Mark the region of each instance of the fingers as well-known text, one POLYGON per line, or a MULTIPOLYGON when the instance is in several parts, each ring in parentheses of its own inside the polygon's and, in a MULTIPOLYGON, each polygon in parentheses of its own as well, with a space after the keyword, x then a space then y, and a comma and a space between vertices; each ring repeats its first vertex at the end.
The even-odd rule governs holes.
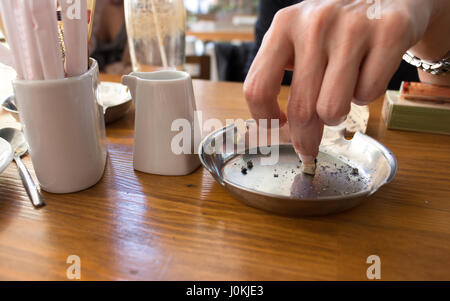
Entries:
POLYGON ((356 56, 350 57, 346 55, 341 55, 337 54, 331 56, 323 80, 316 107, 318 116, 326 125, 333 126, 337 125, 343 122, 350 111, 352 99, 357 82, 362 57, 362 53, 356 56))
POLYGON ((308 163, 312 163, 317 156, 323 132, 323 123, 319 118, 316 112, 316 102, 319 94, 326 65, 326 53, 321 50, 323 42, 320 35, 313 35, 308 38, 304 38, 306 43, 296 43, 296 48, 295 67, 289 97, 287 110, 291 137, 291 140, 296 151, 300 156, 303 162, 308 163), (316 45, 316 47, 311 47, 311 45, 316 45))
POLYGON ((395 55, 391 52, 387 53, 382 49, 372 49, 362 65, 356 89, 355 90, 353 102, 358 105, 366 105, 380 97, 386 90, 390 80, 400 64, 401 60, 401 55, 395 55))
POLYGON ((257 120, 262 119, 268 119, 268 123, 272 119, 280 119, 280 126, 286 122, 286 116, 281 110, 278 104, 277 99, 284 74, 285 68, 292 59, 293 55, 293 48, 287 37, 290 14, 290 9, 285 9, 278 12, 274 19, 270 28, 264 38, 260 49, 252 64, 244 84, 244 94, 253 118, 257 120))
POLYGON ((359 19, 348 18, 337 21, 336 28, 337 36, 329 42, 328 49, 328 54, 329 60, 322 84, 320 93, 317 102, 317 113, 320 118, 326 125, 333 126, 337 125, 345 121, 347 114, 350 112, 351 104, 358 78, 361 64, 363 60, 369 45, 368 39, 366 34, 368 29, 364 22, 359 19))
POLYGON ((406 45, 397 43, 391 29, 391 33, 388 40, 385 38, 379 38, 377 42, 372 47, 361 66, 359 77, 355 91, 353 102, 359 105, 366 105, 380 97, 386 90, 390 80, 400 65, 403 55, 408 48, 406 45))
MULTIPOLYGON (((318 155, 320 143, 322 138, 324 126, 323 122, 318 118, 317 114, 314 114, 313 116, 307 124, 301 124, 294 118, 292 122, 289 122, 290 131, 291 135, 291 140, 296 151, 299 155, 302 161, 307 164, 311 164, 318 155)), ((289 113, 288 117, 289 120, 289 113)))

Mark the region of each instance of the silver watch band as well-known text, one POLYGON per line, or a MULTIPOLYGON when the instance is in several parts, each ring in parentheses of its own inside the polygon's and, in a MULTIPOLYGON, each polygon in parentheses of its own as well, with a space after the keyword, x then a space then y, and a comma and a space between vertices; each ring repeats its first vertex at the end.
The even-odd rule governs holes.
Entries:
POLYGON ((410 64, 426 72, 430 73, 434 75, 442 75, 449 72, 450 70, 450 56, 441 60, 436 62, 432 62, 424 60, 421 59, 415 56, 409 51, 408 51, 403 55, 403 60, 404 60, 410 64))

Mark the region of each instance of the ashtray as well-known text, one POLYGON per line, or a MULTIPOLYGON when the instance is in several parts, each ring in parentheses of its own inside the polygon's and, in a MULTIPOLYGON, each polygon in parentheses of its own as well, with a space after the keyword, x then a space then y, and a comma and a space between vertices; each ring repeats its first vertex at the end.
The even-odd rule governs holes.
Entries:
POLYGON ((325 127, 324 134, 317 159, 317 167, 315 177, 301 173, 301 162, 292 145, 288 142, 281 141, 278 146, 278 159, 276 163, 268 165, 263 159, 267 159, 267 145, 249 146, 245 137, 249 137, 249 124, 255 124, 254 120, 248 120, 245 129, 239 130, 237 125, 233 124, 213 132, 204 138, 199 147, 199 157, 204 167, 212 174, 219 184, 225 187, 234 197, 250 206, 283 215, 301 216, 327 215, 350 209, 364 202, 382 186, 392 181, 397 171, 397 160, 391 151, 374 139, 360 132, 356 132, 351 140, 345 139, 345 126, 331 127, 325 127), (232 147, 228 146, 231 140, 232 147))

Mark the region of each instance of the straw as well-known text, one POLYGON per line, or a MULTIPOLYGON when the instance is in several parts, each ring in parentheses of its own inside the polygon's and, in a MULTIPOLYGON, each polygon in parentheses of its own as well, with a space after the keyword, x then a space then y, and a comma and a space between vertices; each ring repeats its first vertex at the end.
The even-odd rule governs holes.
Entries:
POLYGON ((161 33, 159 20, 158 15, 156 8, 156 6, 154 0, 150 0, 151 2, 152 9, 153 13, 153 18, 155 25, 160 52, 162 61, 164 68, 168 68, 168 63, 166 54, 162 37, 161 33))

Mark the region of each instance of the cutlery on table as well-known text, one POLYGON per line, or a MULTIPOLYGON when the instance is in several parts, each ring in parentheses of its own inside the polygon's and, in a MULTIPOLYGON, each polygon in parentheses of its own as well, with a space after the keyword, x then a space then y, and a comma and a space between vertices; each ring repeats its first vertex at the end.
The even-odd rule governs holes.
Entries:
POLYGON ((4 139, 10 143, 13 149, 14 153, 14 160, 17 164, 22 181, 32 203, 35 208, 39 208, 45 206, 45 204, 39 192, 35 183, 23 162, 20 158, 28 152, 28 146, 25 140, 24 134, 20 131, 16 129, 12 128, 4 128, 0 130, 0 137, 4 139))

